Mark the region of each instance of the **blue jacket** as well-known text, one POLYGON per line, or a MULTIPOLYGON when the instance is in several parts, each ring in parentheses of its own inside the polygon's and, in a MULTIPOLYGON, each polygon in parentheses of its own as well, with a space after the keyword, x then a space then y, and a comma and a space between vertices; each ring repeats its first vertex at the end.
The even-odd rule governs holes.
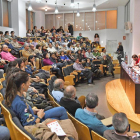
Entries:
POLYGON ((14 47, 13 48, 12 44, 5 43, 5 45, 7 45, 9 49, 13 49, 14 47))
POLYGON ((33 71, 30 65, 27 65, 25 69, 25 70, 28 74, 32 75, 32 74, 36 69, 35 67, 33 71))
POLYGON ((34 113, 31 107, 24 101, 24 97, 21 97, 18 95, 17 94, 13 101, 11 107, 11 108, 19 119, 21 123, 23 126, 32 125, 36 124, 36 122, 35 122, 37 117, 38 116, 34 115, 34 113))
POLYGON ((60 56, 60 59, 65 60, 69 60, 69 59, 65 54, 64 56, 60 56))
POLYGON ((85 109, 77 109, 75 114, 75 118, 79 120, 79 121, 83 123, 91 129, 100 135, 103 136, 104 131, 111 129, 114 129, 114 127, 107 127, 104 125, 103 125, 101 121, 97 119, 95 115, 88 114, 83 110, 85 109))

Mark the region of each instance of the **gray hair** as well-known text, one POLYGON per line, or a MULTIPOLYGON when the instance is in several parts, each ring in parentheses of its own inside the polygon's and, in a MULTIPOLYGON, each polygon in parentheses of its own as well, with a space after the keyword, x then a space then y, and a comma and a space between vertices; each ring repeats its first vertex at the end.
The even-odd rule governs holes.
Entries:
POLYGON ((95 108, 98 104, 98 96, 93 93, 89 93, 86 97, 86 106, 89 108, 95 108))
POLYGON ((129 124, 127 117, 125 113, 117 113, 113 116, 112 123, 113 121, 113 125, 117 133, 123 133, 128 129, 126 128, 130 125, 129 124))
POLYGON ((25 42, 24 45, 24 47, 28 45, 29 47, 28 43, 25 42))
POLYGON ((56 89, 60 89, 60 85, 62 84, 62 80, 58 79, 56 79, 53 84, 55 90, 56 89))
POLYGON ((67 86, 64 92, 64 96, 67 98, 72 98, 72 97, 75 93, 75 88, 72 86, 67 86))

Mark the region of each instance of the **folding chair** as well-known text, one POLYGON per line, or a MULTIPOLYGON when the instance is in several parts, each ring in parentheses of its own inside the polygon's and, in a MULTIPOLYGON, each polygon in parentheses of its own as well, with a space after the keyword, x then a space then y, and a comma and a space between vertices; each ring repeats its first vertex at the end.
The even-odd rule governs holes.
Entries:
POLYGON ((103 137, 96 133, 92 130, 91 131, 92 140, 108 140, 104 138, 103 137))

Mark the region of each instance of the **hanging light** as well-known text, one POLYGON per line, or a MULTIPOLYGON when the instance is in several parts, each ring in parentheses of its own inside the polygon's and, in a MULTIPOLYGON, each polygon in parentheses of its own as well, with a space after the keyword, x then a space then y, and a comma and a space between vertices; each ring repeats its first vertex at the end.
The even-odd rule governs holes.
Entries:
POLYGON ((30 2, 29 4, 28 11, 32 11, 33 10, 30 2))
POLYGON ((93 7, 92 11, 95 12, 96 11, 96 7, 95 0, 94 1, 93 7))
POLYGON ((47 11, 47 8, 45 8, 45 11, 47 11))
POLYGON ((77 3, 78 5, 77 16, 79 17, 80 16, 79 7, 79 3, 77 3))
POLYGON ((37 3, 41 3, 41 0, 36 0, 37 3))
POLYGON ((74 0, 71 0, 71 2, 70 6, 73 7, 74 7, 74 0))

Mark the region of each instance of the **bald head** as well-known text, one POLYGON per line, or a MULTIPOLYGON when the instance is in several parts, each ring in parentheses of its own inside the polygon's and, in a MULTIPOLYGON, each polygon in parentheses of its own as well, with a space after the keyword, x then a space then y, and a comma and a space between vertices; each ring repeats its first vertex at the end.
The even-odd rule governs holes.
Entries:
POLYGON ((65 97, 74 99, 76 95, 76 90, 74 86, 68 86, 65 88, 64 95, 65 97))
POLYGON ((59 89, 63 89, 64 87, 64 81, 61 79, 56 79, 54 82, 54 88, 55 90, 59 89))

